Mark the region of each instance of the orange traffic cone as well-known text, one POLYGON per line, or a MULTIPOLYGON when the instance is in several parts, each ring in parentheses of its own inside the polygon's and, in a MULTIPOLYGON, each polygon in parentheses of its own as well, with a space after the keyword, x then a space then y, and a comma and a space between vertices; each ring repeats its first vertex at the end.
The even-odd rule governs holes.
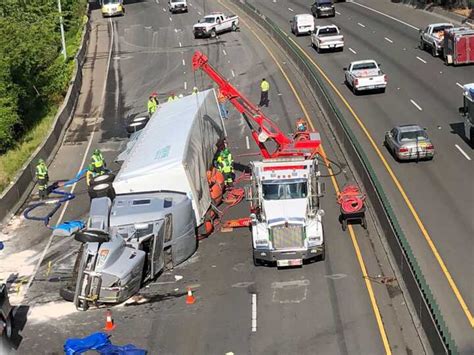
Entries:
POLYGON ((107 308, 106 317, 106 321, 104 329, 106 331, 110 331, 114 329, 115 329, 116 325, 114 323, 112 316, 112 312, 108 309, 107 308))
POLYGON ((194 304, 196 300, 194 296, 193 295, 191 288, 188 288, 188 290, 186 300, 186 304, 194 304))

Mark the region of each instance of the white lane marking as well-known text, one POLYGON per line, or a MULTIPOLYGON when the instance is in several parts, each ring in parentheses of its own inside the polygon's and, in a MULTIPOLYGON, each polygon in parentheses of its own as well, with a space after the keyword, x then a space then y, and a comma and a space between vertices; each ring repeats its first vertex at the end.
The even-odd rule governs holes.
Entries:
POLYGON ((156 0, 156 2, 159 6, 159 3, 160 5, 159 0, 156 0))
POLYGON ((463 89, 464 89, 463 85, 459 84, 461 83, 456 82, 456 85, 463 89))
POLYGON ((183 58, 182 61, 183 66, 185 66, 185 60, 183 58))
MULTIPOLYGON (((111 18, 109 18, 109 23, 112 28, 111 35, 111 40, 110 44, 105 77, 104 83, 101 95, 101 100, 99 108, 99 112, 101 117, 103 116, 105 106, 104 102, 108 77, 112 56, 112 50, 114 43, 114 26, 111 18)), ((48 251, 52 243, 53 237, 52 233, 36 265, 33 273, 25 286, 22 291, 22 295, 25 296, 31 286, 48 251)), ((97 117, 90 137, 79 169, 77 173, 83 170, 86 161, 90 150, 96 129, 95 129, 99 120, 97 117)), ((70 200, 67 200, 65 204, 58 219, 57 224, 60 224, 64 216, 69 204, 70 200)), ((77 185, 76 181, 71 188, 71 193, 73 193, 77 185)))
POLYGON ((337 11, 336 12, 337 15, 341 15, 341 13, 337 11))
POLYGON ((464 156, 467 160, 471 161, 471 159, 465 151, 464 153, 464 151, 459 145, 455 144, 455 146, 464 156))
POLYGON ((250 149, 250 145, 249 138, 250 137, 246 136, 246 147, 248 151, 250 149))
POLYGON ((256 294, 252 294, 252 315, 251 319, 252 323, 252 332, 256 332, 257 328, 257 296, 256 294))
POLYGON ((182 43, 180 41, 179 43, 179 47, 182 47, 182 43))
POLYGON ((391 38, 384 37, 384 39, 390 43, 393 43, 393 40, 389 39, 391 38))
POLYGON ((166 12, 166 10, 167 9, 163 8, 163 12, 166 12))
POLYGON ((170 22, 172 22, 172 18, 170 16, 169 18, 170 22))
POLYGON ((357 52, 351 48, 349 46, 348 50, 349 48, 349 52, 350 50, 353 54, 357 54, 357 52))
POLYGON ((357 23, 359 26, 365 28, 366 26, 365 25, 361 23, 357 23))
POLYGON ((188 5, 192 7, 194 5, 192 3, 188 3, 190 4, 188 5))
POLYGON ((233 69, 231 71, 233 77, 235 77, 235 73, 233 69))
POLYGON ((417 56, 416 58, 420 61, 424 63, 425 65, 427 62, 425 60, 417 56))
POLYGON ((184 90, 187 90, 187 83, 185 80, 184 85, 184 90))
POLYGON ((227 53, 224 48, 222 51, 224 55, 227 55, 227 53))
POLYGON ((405 25, 413 29, 418 31, 420 29, 408 23, 389 15, 374 9, 367 6, 359 3, 355 1, 352 1, 352 3, 372 11, 378 14, 386 17, 400 23, 405 25))
POLYGON ((410 101, 418 110, 422 111, 422 109, 414 100, 410 99, 410 101))
POLYGON ((295 11, 291 8, 288 8, 289 11, 293 12, 295 11))
POLYGON ((198 13, 199 15, 203 15, 202 14, 199 10, 198 13))

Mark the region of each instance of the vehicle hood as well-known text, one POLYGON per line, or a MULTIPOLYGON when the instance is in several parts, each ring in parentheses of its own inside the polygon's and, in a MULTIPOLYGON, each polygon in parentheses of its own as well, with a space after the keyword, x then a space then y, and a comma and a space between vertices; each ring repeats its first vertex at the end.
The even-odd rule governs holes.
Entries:
POLYGON ((285 200, 263 200, 263 209, 268 224, 270 228, 272 225, 281 224, 285 222, 292 223, 304 223, 306 218, 308 199, 289 199, 285 200))

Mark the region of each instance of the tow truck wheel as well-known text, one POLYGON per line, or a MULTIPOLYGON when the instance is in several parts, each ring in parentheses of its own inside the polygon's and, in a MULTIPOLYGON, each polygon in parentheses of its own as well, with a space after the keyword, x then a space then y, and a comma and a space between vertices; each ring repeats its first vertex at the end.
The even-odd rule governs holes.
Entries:
POLYGON ((114 180, 115 176, 115 175, 110 173, 106 173, 101 175, 100 175, 93 178, 92 179, 90 183, 90 186, 94 186, 103 183, 110 183, 114 180))
POLYGON ((94 185, 89 188, 88 192, 91 199, 95 198, 104 197, 109 197, 112 201, 115 197, 115 192, 113 188, 111 183, 99 183, 101 184, 94 185))

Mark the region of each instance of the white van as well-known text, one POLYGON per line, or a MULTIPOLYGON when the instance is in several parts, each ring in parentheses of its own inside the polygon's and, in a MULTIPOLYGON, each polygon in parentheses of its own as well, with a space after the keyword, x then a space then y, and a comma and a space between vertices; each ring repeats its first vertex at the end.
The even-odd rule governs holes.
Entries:
POLYGON ((309 34, 313 32, 314 30, 314 19, 313 15, 309 14, 296 14, 290 22, 291 24, 291 32, 297 36, 303 34, 309 34))

